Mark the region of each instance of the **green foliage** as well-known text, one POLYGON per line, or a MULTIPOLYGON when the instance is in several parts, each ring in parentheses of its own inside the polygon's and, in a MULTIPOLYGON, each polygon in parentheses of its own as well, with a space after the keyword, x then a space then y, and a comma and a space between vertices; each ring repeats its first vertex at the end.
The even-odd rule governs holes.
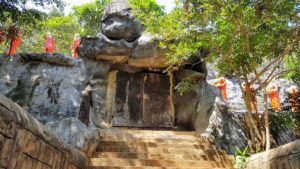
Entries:
MULTIPOLYGON (((40 6, 44 6, 46 4, 51 4, 55 3, 57 7, 53 6, 51 10, 47 15, 38 11, 38 15, 34 16, 33 15, 28 18, 29 15, 24 17, 24 23, 21 19, 25 13, 23 12, 19 12, 15 14, 18 19, 13 19, 12 15, 12 11, 0 13, 0 17, 6 17, 5 22, 1 22, 0 26, 4 28, 4 31, 13 23, 17 20, 22 33, 22 38, 21 43, 16 52, 42 52, 44 44, 44 37, 47 31, 53 33, 55 44, 55 52, 60 52, 66 54, 70 54, 69 48, 72 42, 75 33, 79 33, 82 35, 95 35, 99 30, 101 26, 101 18, 105 7, 111 0, 95 0, 95 2, 83 4, 83 5, 73 7, 73 12, 68 16, 64 16, 63 10, 60 9, 63 7, 62 1, 58 0, 45 1, 43 0, 35 0, 34 3, 40 1, 40 6)), ((155 15, 163 15, 163 8, 156 4, 154 0, 144 3, 139 0, 133 0, 131 1, 143 16, 147 16, 148 14, 155 15), (151 11, 155 9, 155 12, 151 11)), ((7 53, 9 46, 9 41, 4 41, 0 47, 0 52, 7 53)), ((26 2, 14 0, 15 1, 9 2, 15 6, 13 7, 18 7, 26 2)))
MULTIPOLYGON (((0 3, 0 26, 5 34, 7 34, 7 31, 10 25, 14 23, 20 28, 22 36, 21 44, 17 51, 28 51, 32 50, 32 52, 37 51, 31 49, 35 49, 37 39, 37 35, 40 34, 39 30, 43 30, 40 27, 43 20, 47 19, 47 14, 38 10, 34 9, 30 9, 26 6, 29 1, 23 0, 2 0, 0 3)), ((39 7, 43 7, 46 5, 53 5, 61 10, 61 12, 65 5, 62 0, 31 0, 31 3, 39 7)), ((0 46, 0 53, 7 53, 9 46, 9 39, 6 39, 0 46)))
POLYGON ((73 9, 73 14, 77 19, 79 23, 82 28, 82 33, 85 35, 94 35, 100 30, 101 24, 101 18, 106 5, 111 0, 96 0, 95 2, 91 3, 87 3, 79 6, 75 6, 71 9, 73 9))
MULTIPOLYGON (((184 12, 182 4, 179 2, 176 7, 171 13, 165 15, 150 25, 158 24, 158 28, 151 31, 155 33, 159 32, 162 37, 163 41, 161 45, 169 49, 168 58, 171 62, 179 63, 185 57, 193 56, 200 48, 211 47, 211 53, 207 60, 218 62, 216 63, 221 72, 228 72, 251 73, 254 67, 261 65, 265 60, 277 57, 283 53, 288 53, 292 50, 286 51, 287 48, 299 48, 298 33, 294 32, 299 22, 299 17, 296 13, 295 8, 297 4, 297 0, 269 1, 258 2, 254 1, 246 1, 204 0, 200 2, 193 0, 187 0, 189 5, 188 13, 184 12)), ((152 22, 150 14, 147 21, 152 22)))
POLYGON ((48 17, 47 15, 48 19, 50 17, 57 17, 64 16, 64 11, 58 8, 54 7, 50 8, 52 9, 47 13, 48 17))
MULTIPOLYGON (((53 34, 55 43, 55 52, 58 52, 66 54, 71 55, 69 48, 72 42, 75 33, 80 33, 80 26, 74 17, 70 16, 60 16, 56 17, 51 17, 33 24, 25 24, 20 27, 22 34, 22 39, 20 45, 17 50, 17 52, 43 52, 44 42, 44 37, 47 32, 51 32, 53 34)), ((9 41, 5 41, 0 47, 0 51, 6 54, 9 47, 9 41)), ((9 25, 13 22, 12 21, 8 21, 4 24, 9 25)))
MULTIPOLYGON (((215 63, 221 74, 235 74, 242 90, 242 82, 251 83, 258 82, 257 93, 276 76, 276 70, 281 63, 284 57, 300 50, 300 30, 299 0, 261 1, 212 0, 204 0, 200 1, 196 0, 178 0, 176 8, 170 13, 163 16, 156 22, 148 25, 154 25, 158 22, 158 28, 153 30, 154 33, 158 33, 162 36, 160 46, 168 49, 167 58, 172 65, 182 65, 190 57, 196 56, 201 49, 209 48, 211 52, 206 60, 215 63), (257 75, 253 81, 249 81, 251 73, 257 75)), ((248 112, 247 120, 247 128, 250 134, 252 145, 256 144, 263 141, 259 135, 260 128, 252 124, 251 108, 249 101, 250 91, 247 89, 244 99, 248 112)), ((269 136, 266 136, 266 147, 269 148, 269 136)), ((184 86, 189 86, 183 82, 184 86)), ((152 20, 148 19, 149 23, 152 20)), ((266 127, 268 130, 268 123, 266 127)))
POLYGON ((300 85, 300 59, 299 55, 295 55, 297 54, 293 55, 292 55, 285 58, 285 67, 288 71, 289 70, 285 77, 292 80, 298 84, 299 87, 300 85))
POLYGON ((71 54, 69 49, 73 39, 75 33, 80 33, 80 26, 76 20, 71 16, 63 16, 59 17, 53 17, 46 20, 42 23, 43 30, 40 36, 39 37, 40 39, 43 34, 42 39, 46 32, 50 32, 53 34, 55 43, 55 51, 62 53, 69 54, 71 54))
POLYGON ((246 147, 242 150, 240 150, 237 146, 236 148, 235 155, 235 159, 236 167, 240 169, 246 169, 247 161, 250 157, 250 154, 248 152, 248 146, 246 147))
POLYGON ((142 0, 129 0, 130 5, 133 10, 133 14, 135 15, 136 19, 140 20, 143 26, 144 25, 145 26, 144 29, 149 32, 156 32, 158 29, 158 23, 161 17, 165 14, 164 11, 164 7, 156 3, 155 0, 146 0, 148 1, 142 0))
POLYGON ((290 112, 271 112, 270 115, 270 128, 272 132, 276 132, 280 130, 288 128, 289 129, 291 129, 297 127, 300 123, 300 113, 290 112))
MULTIPOLYGON (((34 9, 26 8, 26 4, 29 2, 26 0, 1 0, 0 3, 0 21, 4 21, 8 18, 10 18, 13 22, 17 22, 20 24, 26 24, 31 23, 37 20, 41 20, 45 18, 46 14, 38 10, 34 9)), ((30 2, 36 6, 44 7, 46 5, 54 5, 60 9, 62 10, 63 9, 65 4, 62 0, 31 0, 30 2)))
POLYGON ((191 76, 190 76, 188 77, 187 77, 176 85, 175 88, 179 93, 181 95, 183 95, 185 92, 189 92, 192 87, 197 85, 198 84, 196 80, 196 79, 191 76))

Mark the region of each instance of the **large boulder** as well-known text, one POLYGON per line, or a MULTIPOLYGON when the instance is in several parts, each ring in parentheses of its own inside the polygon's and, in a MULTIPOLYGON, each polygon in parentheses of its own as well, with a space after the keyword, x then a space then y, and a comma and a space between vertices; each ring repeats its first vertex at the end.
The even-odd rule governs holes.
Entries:
POLYGON ((217 148, 224 150, 228 153, 230 154, 234 154, 235 152, 236 147, 243 149, 247 146, 247 137, 243 127, 242 117, 243 115, 228 111, 228 104, 225 103, 221 97, 218 97, 215 102, 215 103, 212 114, 209 119, 209 124, 206 130, 202 135, 202 136, 206 136, 212 139, 217 148))
POLYGON ((159 37, 146 33, 145 32, 137 41, 137 45, 132 52, 128 61, 128 64, 133 67, 146 68, 161 68, 159 69, 165 68, 169 66, 165 57, 164 56, 166 52, 167 51, 160 48, 158 43, 159 41, 159 37))
POLYGON ((129 42, 135 41, 135 40, 141 36, 142 27, 140 21, 135 20, 134 17, 131 12, 131 8, 129 6, 129 2, 126 0, 112 0, 106 7, 102 18, 101 25, 101 29, 104 35, 111 39, 115 40, 119 40, 123 39, 129 42))
POLYGON ((176 90, 173 97, 176 116, 176 124, 178 128, 190 130, 195 130, 200 133, 204 132, 209 123, 209 119, 214 109, 214 104, 217 97, 219 93, 214 87, 210 85, 204 80, 205 74, 190 70, 180 70, 174 73, 174 86, 177 86, 181 82, 187 78, 197 80, 197 84, 193 86, 187 91, 182 94, 176 90))
POLYGON ((20 55, 24 60, 34 62, 44 62, 46 63, 59 65, 66 66, 74 66, 78 64, 79 60, 72 58, 74 57, 67 56, 63 54, 59 53, 20 53, 20 55))
POLYGON ((137 42, 127 42, 127 41, 123 39, 119 40, 111 40, 101 33, 100 33, 95 37, 85 37, 81 38, 81 42, 79 46, 78 46, 76 50, 77 50, 79 56, 82 57, 94 60, 104 60, 109 61, 115 63, 123 63, 127 61, 132 51, 135 47, 137 44, 137 42))
POLYGON ((50 122, 46 124, 46 128, 50 131, 55 135, 57 135, 65 142, 73 146, 78 149, 82 149, 84 147, 86 139, 89 135, 89 132, 86 126, 83 124, 76 118, 70 117, 72 118, 67 118, 62 120, 58 120, 54 122, 50 122))
MULTIPOLYGON (((9 61, 8 56, 0 56, 0 93, 8 97, 28 111, 32 115, 40 121, 40 122, 45 123, 56 120, 60 118, 77 117, 81 101, 80 92, 84 89, 86 80, 85 65, 82 60, 75 60, 79 63, 75 66, 68 66, 68 67, 57 64, 55 65, 46 63, 43 61, 24 60, 18 55, 13 55, 13 61, 9 61)), ((29 56, 33 59, 33 55, 26 55, 29 56)))

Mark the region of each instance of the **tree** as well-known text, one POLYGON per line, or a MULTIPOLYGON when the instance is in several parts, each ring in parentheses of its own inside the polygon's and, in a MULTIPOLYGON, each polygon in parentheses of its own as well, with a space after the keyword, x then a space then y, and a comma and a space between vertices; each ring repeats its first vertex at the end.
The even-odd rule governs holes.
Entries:
MULTIPOLYGON (((0 33, 1 31, 0 39, 0 45, 1 43, 0 50, 4 52, 5 54, 8 47, 8 42, 11 39, 7 39, 7 41, 5 41, 5 37, 9 37, 13 36, 8 32, 9 27, 13 24, 17 24, 17 27, 21 27, 20 29, 23 35, 24 34, 30 34, 31 30, 36 29, 38 29, 39 24, 37 23, 40 21, 46 19, 47 15, 47 14, 36 9, 32 9, 27 7, 28 1, 26 0, 0 0, 0 20, 2 21, 0 24, 0 33)), ((65 4, 62 0, 31 0, 30 2, 36 6, 41 7, 43 7, 47 5, 53 5, 62 10, 63 9, 65 4)))
POLYGON ((44 32, 44 33, 49 32, 53 33, 54 38, 55 42, 55 51, 56 51, 61 53, 70 54, 70 46, 73 39, 75 33, 80 33, 81 28, 77 21, 70 15, 68 16, 54 17, 50 18, 43 22, 44 32))
POLYGON ((84 35, 94 35, 100 30, 101 24, 101 18, 104 11, 105 7, 109 1, 110 0, 96 0, 96 1, 92 3, 87 3, 79 6, 75 6, 71 9, 73 9, 73 13, 72 14, 77 18, 79 23, 83 29, 83 31, 82 31, 84 35))
POLYGON ((288 71, 285 75, 285 77, 292 80, 298 84, 299 87, 300 85, 300 57, 297 52, 297 54, 296 54, 286 57, 284 61, 285 61, 285 68, 291 71, 288 71))
MULTIPOLYGON (((11 18, 13 22, 26 23, 27 23, 37 20, 35 19, 40 20, 44 18, 45 14, 39 10, 27 8, 26 5, 29 2, 26 0, 1 0, 0 3, 0 19, 2 20, 6 20, 7 18, 11 18)), ((46 5, 54 5, 59 8, 63 10, 65 3, 61 0, 31 0, 30 2, 34 4, 36 6, 43 7, 46 5)))
POLYGON ((158 20, 165 14, 163 6, 159 5, 153 0, 146 0, 148 1, 140 0, 129 0, 130 6, 133 10, 133 14, 137 16, 137 20, 138 18, 145 27, 147 27, 145 29, 150 32, 157 32, 158 24, 159 21, 158 20))
MULTIPOLYGON (((51 32, 53 34, 55 43, 55 52, 58 52, 71 55, 70 50, 70 46, 72 42, 75 33, 81 33, 81 28, 76 19, 70 15, 67 16, 50 17, 42 21, 35 22, 35 28, 31 25, 27 24, 22 25, 20 28, 22 32, 22 38, 20 46, 18 48, 18 52, 43 52, 44 41, 44 37, 47 32, 51 32)), ((0 47, 5 54, 8 47, 8 41, 6 44, 0 47)))
POLYGON ((285 57, 299 51, 299 25, 300 21, 299 12, 299 5, 297 0, 265 1, 207 0, 200 1, 192 0, 186 0, 184 1, 178 1, 177 7, 170 13, 159 19, 159 28, 154 30, 162 36, 161 46, 169 49, 167 57, 173 65, 179 65, 184 64, 185 60, 199 52, 199 49, 210 48, 212 53, 205 60, 215 62, 222 73, 229 73, 234 74, 237 78, 240 89, 243 91, 243 96, 247 110, 246 117, 246 122, 249 133, 249 145, 252 150, 258 145, 265 146, 267 150, 270 148, 268 111, 266 85, 273 79, 279 76, 282 72, 278 72, 278 65, 280 65, 285 57), (264 95, 264 111, 266 134, 263 135, 262 128, 259 124, 259 118, 256 122, 252 117, 251 108, 251 96, 250 85, 254 83, 259 84, 255 92, 263 91, 264 95), (244 92, 242 85, 243 81, 247 86, 244 92))

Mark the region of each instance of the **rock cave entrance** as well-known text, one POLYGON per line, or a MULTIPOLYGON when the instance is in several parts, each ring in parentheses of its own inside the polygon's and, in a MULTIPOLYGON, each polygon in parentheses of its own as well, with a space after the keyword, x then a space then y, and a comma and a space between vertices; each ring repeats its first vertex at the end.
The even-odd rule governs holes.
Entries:
POLYGON ((107 108, 108 114, 112 115, 112 127, 130 127, 153 128, 172 128, 174 121, 174 111, 172 99, 172 93, 170 89, 171 83, 170 84, 171 79, 170 76, 154 73, 147 73, 143 72, 139 73, 129 73, 122 71, 113 71, 109 73, 108 87, 107 90, 107 108))

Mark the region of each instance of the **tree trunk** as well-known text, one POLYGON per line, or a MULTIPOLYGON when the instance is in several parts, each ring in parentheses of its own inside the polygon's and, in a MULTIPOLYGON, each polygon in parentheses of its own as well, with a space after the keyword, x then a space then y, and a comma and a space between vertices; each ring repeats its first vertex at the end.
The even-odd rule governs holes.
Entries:
POLYGON ((267 93, 266 88, 265 86, 263 90, 264 106, 264 116, 265 120, 266 136, 266 150, 269 150, 270 148, 270 130, 269 126, 270 128, 269 123, 269 115, 267 103, 267 93))
POLYGON ((263 96, 264 114, 265 122, 266 138, 266 150, 269 150, 270 148, 270 134, 269 119, 268 104, 267 105, 268 101, 267 90, 266 88, 267 84, 264 84, 261 80, 259 76, 259 75, 256 70, 254 71, 257 81, 258 79, 258 81, 260 85, 263 89, 263 96))
POLYGON ((241 80, 239 74, 236 74, 237 80, 243 95, 243 97, 246 107, 247 110, 246 115, 246 121, 247 127, 250 133, 251 145, 249 145, 250 150, 254 153, 253 149, 255 149, 258 142, 260 144, 261 140, 262 142, 262 138, 260 135, 261 131, 260 133, 259 130, 255 124, 252 116, 251 107, 251 102, 250 87, 249 87, 250 85, 247 77, 244 77, 246 85, 246 90, 244 91, 243 89, 241 80))

